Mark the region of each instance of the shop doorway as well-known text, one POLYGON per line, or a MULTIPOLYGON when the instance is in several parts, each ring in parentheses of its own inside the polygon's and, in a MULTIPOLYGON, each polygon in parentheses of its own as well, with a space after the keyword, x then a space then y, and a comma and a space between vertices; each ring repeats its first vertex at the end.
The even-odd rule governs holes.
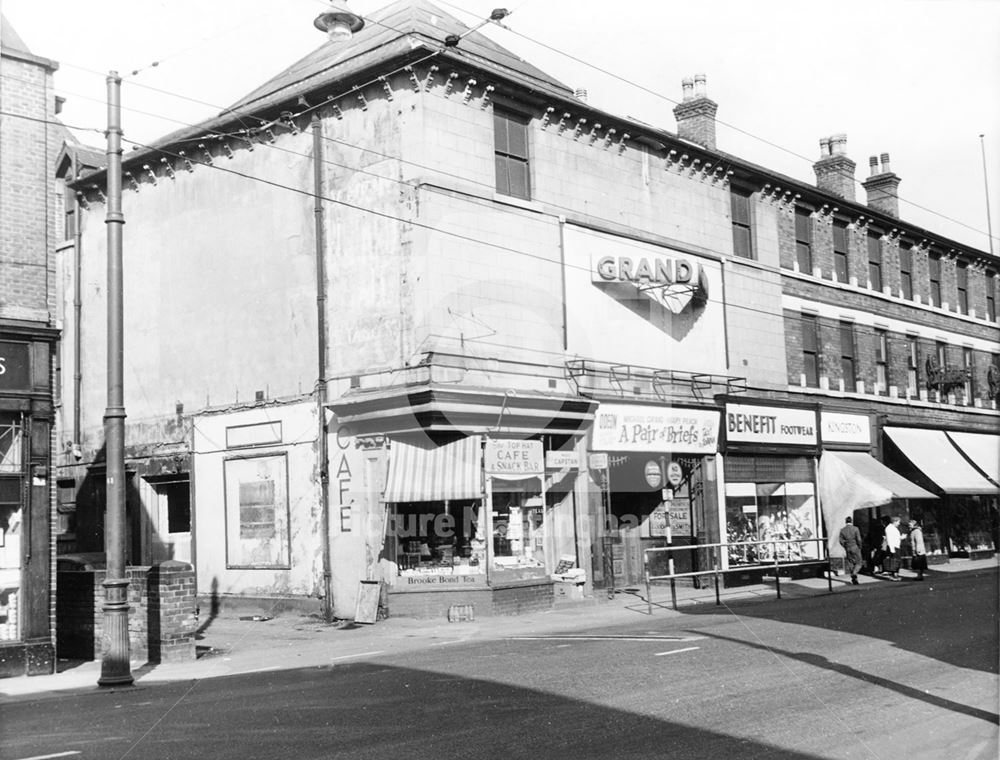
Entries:
POLYGON ((152 525, 152 545, 153 561, 170 560, 192 563, 191 504, 189 479, 174 476, 168 480, 152 480, 147 482, 151 492, 149 515, 152 525))

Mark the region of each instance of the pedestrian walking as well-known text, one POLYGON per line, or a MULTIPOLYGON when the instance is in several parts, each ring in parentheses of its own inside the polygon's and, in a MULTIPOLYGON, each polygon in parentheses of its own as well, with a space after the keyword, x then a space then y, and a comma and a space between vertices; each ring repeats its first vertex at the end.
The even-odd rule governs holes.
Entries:
POLYGON ((839 535, 839 543, 846 550, 845 569, 850 573, 852 585, 859 585, 857 574, 864 564, 862 549, 862 539, 860 531, 853 523, 852 516, 847 516, 839 535))
POLYGON ((884 556, 882 562, 883 572, 888 574, 891 580, 899 582, 898 572, 900 568, 900 550, 902 537, 899 528, 901 520, 900 516, 893 516, 885 529, 885 536, 883 544, 884 556))
POLYGON ((920 581, 924 580, 924 573, 927 569, 926 549, 922 529, 919 522, 915 519, 909 519, 909 525, 910 531, 909 536, 913 554, 911 562, 911 569, 918 573, 915 580, 920 581))

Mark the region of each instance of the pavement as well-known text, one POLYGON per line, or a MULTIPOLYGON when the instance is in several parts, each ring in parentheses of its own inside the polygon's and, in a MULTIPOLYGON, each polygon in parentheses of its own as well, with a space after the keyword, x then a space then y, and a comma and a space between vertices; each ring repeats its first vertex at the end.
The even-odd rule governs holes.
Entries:
MULTIPOLYGON (((196 639, 197 659, 178 663, 132 663, 136 687, 165 682, 190 681, 242 674, 308 667, 324 667, 379 656, 399 655, 426 648, 475 641, 494 641, 506 638, 559 633, 610 631, 651 617, 660 619, 685 614, 673 609, 670 587, 654 586, 649 603, 643 587, 623 591, 609 599, 604 591, 595 591, 595 596, 574 602, 560 601, 552 610, 516 616, 490 617, 455 623, 435 619, 391 618, 367 626, 345 621, 328 624, 319 617, 290 611, 271 617, 224 614, 202 622, 196 639)), ((133 687, 97 687, 101 662, 60 660, 57 674, 0 679, 0 703, 85 691, 114 691, 133 687)), ((764 583, 720 590, 721 607, 777 598, 773 580, 764 583)), ((781 597, 788 601, 831 594, 826 577, 795 580, 781 578, 781 597)), ((931 566, 924 582, 932 587, 936 576, 998 568, 998 557, 981 560, 952 559, 948 564, 931 566)), ((842 575, 832 577, 833 595, 861 592, 876 585, 897 585, 883 576, 859 575, 859 585, 851 585, 849 577, 842 575)), ((678 607, 701 605, 711 609, 716 603, 715 588, 699 589, 677 584, 676 593, 678 607)), ((900 583, 915 583, 915 574, 903 569, 900 583)))

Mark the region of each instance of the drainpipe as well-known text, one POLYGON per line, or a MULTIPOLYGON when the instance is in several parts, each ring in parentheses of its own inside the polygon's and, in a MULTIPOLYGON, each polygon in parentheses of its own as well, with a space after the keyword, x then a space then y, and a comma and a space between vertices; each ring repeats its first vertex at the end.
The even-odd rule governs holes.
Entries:
MULTIPOLYGON (((82 446, 81 419, 82 362, 81 355, 82 330, 81 326, 82 304, 82 287, 81 283, 82 265, 82 232, 81 205, 75 189, 73 193, 74 245, 74 323, 73 347, 74 355, 74 396, 73 419, 74 442, 78 447, 82 446)), ((73 183, 77 180, 79 171, 77 154, 73 151, 71 169, 73 183)))
POLYGON ((317 298, 318 366, 317 401, 320 469, 320 504, 322 532, 324 617, 327 623, 333 622, 332 567, 330 532, 329 477, 329 458, 326 421, 327 328, 326 323, 326 313, 325 232, 323 221, 322 168, 323 161, 322 123, 315 113, 311 121, 313 144, 314 178, 314 208, 317 298))

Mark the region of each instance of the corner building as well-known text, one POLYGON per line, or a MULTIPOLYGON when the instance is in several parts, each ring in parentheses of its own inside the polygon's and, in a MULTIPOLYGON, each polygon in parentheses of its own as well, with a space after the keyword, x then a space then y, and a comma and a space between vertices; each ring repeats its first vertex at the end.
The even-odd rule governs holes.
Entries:
MULTIPOLYGON (((125 155, 126 351, 134 379, 126 388, 135 558, 188 550, 198 572, 199 593, 258 599, 331 597, 336 616, 354 618, 365 582, 382 581, 390 614, 438 617, 472 605, 479 616, 550 607, 558 597, 636 583, 644 578, 647 547, 728 542, 760 534, 761 519, 801 541, 801 559, 822 558, 829 516, 820 503, 826 404, 868 431, 868 444, 852 443, 873 462, 881 456, 873 394, 802 383, 798 283, 837 286, 796 270, 785 254, 793 196, 875 217, 880 213, 720 153, 714 143, 714 109, 701 77, 685 84, 676 134, 594 109, 557 80, 421 0, 383 8, 345 47, 323 46, 213 119, 125 155), (159 485, 181 483, 191 514, 174 527, 171 497, 159 485), (776 422, 727 432, 725 418, 755 416, 776 422), (457 46, 443 45, 447 35, 464 35, 457 46)), ((83 500, 102 440, 96 415, 82 424, 82 459, 63 466, 83 500)), ((104 249, 95 224, 84 224, 84 279, 92 285, 100 276, 104 249)), ((996 419, 995 402, 956 410, 955 429, 985 431, 996 419)), ((96 220, 103 212, 99 171, 77 184, 96 220)), ((733 582, 760 557, 723 551, 720 567, 733 582)), ((678 552, 674 571, 712 568, 710 552, 678 552)), ((996 352, 996 326, 976 315, 983 347, 996 352)), ((97 393, 86 381, 99 368, 84 358, 83 394, 97 393)))

